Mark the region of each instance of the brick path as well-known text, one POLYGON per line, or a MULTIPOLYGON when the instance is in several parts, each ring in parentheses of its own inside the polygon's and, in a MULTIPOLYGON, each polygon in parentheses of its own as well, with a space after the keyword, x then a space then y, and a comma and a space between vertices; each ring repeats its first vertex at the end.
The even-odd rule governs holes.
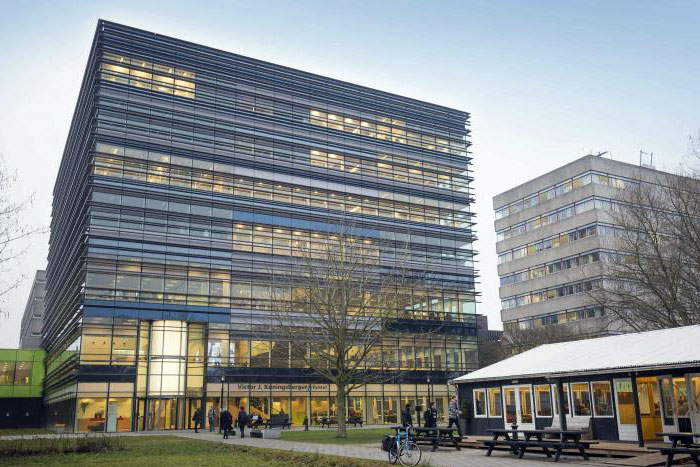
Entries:
MULTIPOLYGON (((273 439, 247 438, 242 439, 232 437, 225 441, 219 433, 202 432, 198 433, 177 431, 166 433, 172 435, 195 439, 200 439, 223 442, 229 444, 249 446, 259 448, 266 448, 358 458, 382 461, 387 461, 387 454, 379 449, 379 441, 374 445, 343 445, 297 442, 273 439)), ((464 448, 460 452, 453 449, 441 449, 433 453, 428 446, 422 446, 423 454, 421 463, 437 467, 510 467, 519 465, 523 467, 552 467, 554 463, 542 455, 530 454, 519 460, 507 453, 495 451, 490 457, 485 457, 485 450, 464 448)), ((586 462, 580 458, 563 456, 557 465, 574 464, 584 466, 601 466, 606 465, 594 460, 586 462)))

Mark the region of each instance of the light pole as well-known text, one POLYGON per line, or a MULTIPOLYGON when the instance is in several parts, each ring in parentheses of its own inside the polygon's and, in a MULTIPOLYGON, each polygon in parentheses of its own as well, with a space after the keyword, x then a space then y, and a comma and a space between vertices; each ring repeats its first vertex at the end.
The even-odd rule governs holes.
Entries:
POLYGON ((221 415, 223 412, 223 389, 225 380, 225 376, 223 373, 221 376, 221 394, 220 399, 219 420, 219 432, 221 433, 222 428, 221 425, 221 415))
POLYGON ((428 402, 428 409, 430 406, 431 400, 431 396, 430 387, 431 381, 430 377, 427 377, 428 393, 428 399, 427 404, 428 402))

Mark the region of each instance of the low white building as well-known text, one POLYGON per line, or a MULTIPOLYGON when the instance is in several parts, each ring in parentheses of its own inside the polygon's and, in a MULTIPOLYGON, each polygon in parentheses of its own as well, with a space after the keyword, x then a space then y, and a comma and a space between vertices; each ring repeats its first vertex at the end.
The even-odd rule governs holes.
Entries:
POLYGON ((588 426, 596 439, 639 441, 658 439, 656 432, 667 431, 700 432, 700 325, 682 327, 543 345, 455 379, 461 400, 468 407, 467 434, 486 435, 489 428, 501 428, 516 423, 520 429, 541 429, 560 422, 561 417, 567 425, 588 426), (561 382, 564 417, 559 416, 556 387, 561 382))

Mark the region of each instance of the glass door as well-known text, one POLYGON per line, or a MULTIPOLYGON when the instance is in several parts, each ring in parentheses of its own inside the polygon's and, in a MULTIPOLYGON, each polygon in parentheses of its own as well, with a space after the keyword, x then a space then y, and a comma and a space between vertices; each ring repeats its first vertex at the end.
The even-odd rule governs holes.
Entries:
POLYGON ((619 438, 622 441, 638 441, 636 420, 632 387, 632 383, 630 378, 614 379, 615 393, 615 397, 619 438))
POLYGON ((518 404, 519 426, 520 429, 535 429, 533 410, 532 386, 528 385, 518 386, 518 404))
POLYGON ((503 389, 503 399, 504 409, 505 425, 507 428, 514 423, 518 424, 517 415, 517 403, 516 390, 515 386, 505 386, 503 389))
POLYGON ((510 428, 511 424, 516 423, 519 429, 534 429, 535 425, 534 423, 533 408, 532 389, 530 385, 522 385, 518 386, 506 386, 503 388, 504 392, 503 402, 504 406, 504 412, 506 428, 510 428))
MULTIPOLYGON (((692 431, 695 433, 700 433, 700 374, 687 374, 688 381, 688 385, 690 389, 690 414, 692 431)), ((700 437, 696 437, 694 441, 698 442, 700 441, 700 437)))
MULTIPOLYGON (((662 421, 663 431, 678 431, 678 421, 676 415, 672 378, 669 376, 659 376, 658 379, 661 397, 662 411, 662 421)), ((667 437, 664 441, 668 441, 667 437)))

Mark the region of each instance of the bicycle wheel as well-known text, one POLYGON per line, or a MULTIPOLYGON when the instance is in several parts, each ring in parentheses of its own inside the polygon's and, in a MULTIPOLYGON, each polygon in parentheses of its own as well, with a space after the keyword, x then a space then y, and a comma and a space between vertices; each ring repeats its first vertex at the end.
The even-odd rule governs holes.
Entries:
POLYGON ((388 458, 390 463, 392 464, 396 464, 399 459, 398 450, 397 446, 395 445, 389 449, 388 454, 388 458))
POLYGON ((415 442, 409 441, 402 445, 399 451, 399 459, 400 463, 404 466, 416 466, 420 462, 421 458, 421 449, 415 442))

